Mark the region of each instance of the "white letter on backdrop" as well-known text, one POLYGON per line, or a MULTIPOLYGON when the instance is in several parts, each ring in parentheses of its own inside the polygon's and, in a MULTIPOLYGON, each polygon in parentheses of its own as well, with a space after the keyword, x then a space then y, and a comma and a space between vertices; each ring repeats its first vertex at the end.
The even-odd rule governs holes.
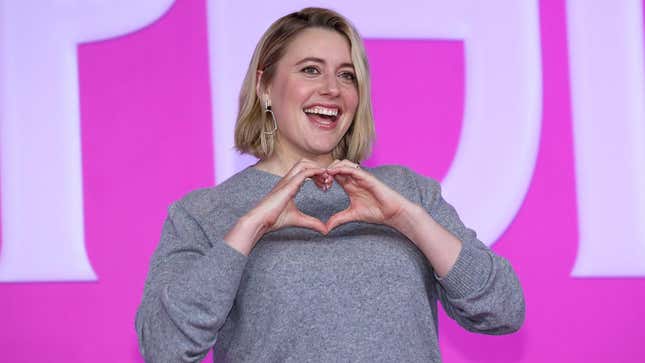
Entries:
MULTIPOLYGON (((363 0, 340 2, 328 0, 316 4, 336 9, 353 21, 366 38, 415 39, 449 39, 462 40, 465 46, 466 82, 465 110, 461 138, 455 158, 443 185, 446 196, 457 208, 468 225, 474 226, 483 240, 491 244, 500 236, 513 219, 524 199, 532 176, 539 144, 542 86, 538 3, 534 1, 497 0, 484 2, 473 0, 446 1, 440 0, 404 0, 397 2, 363 0)), ((251 6, 246 2, 227 0, 208 0, 210 58, 214 117, 215 168, 217 180, 221 181, 249 163, 249 159, 237 156, 233 149, 233 130, 237 109, 238 91, 255 45, 271 22, 287 13, 308 6, 305 1, 255 2, 251 6)))
POLYGON ((612 2, 571 0, 567 4, 568 41, 573 114, 576 180, 580 235, 578 254, 572 275, 582 277, 605 276, 645 276, 645 90, 642 0, 629 0, 612 2))
POLYGON ((141 28, 156 20, 169 8, 173 0, 130 1, 126 0, 100 1, 72 0, 0 0, 0 145, 2 217, 2 250, 0 256, 0 281, 42 281, 97 280, 87 256, 84 241, 78 75, 76 48, 79 43, 118 36, 141 28))

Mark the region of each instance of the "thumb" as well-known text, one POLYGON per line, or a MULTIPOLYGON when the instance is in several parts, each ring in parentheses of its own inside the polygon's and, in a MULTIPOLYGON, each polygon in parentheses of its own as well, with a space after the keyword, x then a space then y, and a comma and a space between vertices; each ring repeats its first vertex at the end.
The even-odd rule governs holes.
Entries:
POLYGON ((324 235, 328 234, 328 228, 323 222, 318 219, 298 211, 294 216, 292 225, 294 226, 303 227, 315 230, 324 235))
POLYGON ((330 217, 326 224, 326 228, 330 231, 336 227, 342 224, 354 221, 355 219, 352 212, 348 209, 346 209, 337 213, 330 217))

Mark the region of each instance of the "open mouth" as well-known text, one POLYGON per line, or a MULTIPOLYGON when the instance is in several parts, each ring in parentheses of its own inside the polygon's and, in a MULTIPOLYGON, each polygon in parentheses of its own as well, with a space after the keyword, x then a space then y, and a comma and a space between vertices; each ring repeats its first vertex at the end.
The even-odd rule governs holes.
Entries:
POLYGON ((333 107, 316 105, 303 109, 303 111, 312 122, 317 126, 321 128, 331 128, 335 127, 336 123, 340 116, 342 112, 338 107, 333 107))

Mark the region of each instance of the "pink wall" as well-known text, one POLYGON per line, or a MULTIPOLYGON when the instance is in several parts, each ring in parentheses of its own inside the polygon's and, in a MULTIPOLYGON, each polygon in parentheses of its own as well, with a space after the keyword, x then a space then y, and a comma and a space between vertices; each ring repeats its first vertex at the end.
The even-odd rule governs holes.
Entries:
MULTIPOLYGON (((205 2, 178 0, 168 13, 153 25, 135 33, 107 41, 79 46, 86 240, 89 257, 100 281, 92 283, 0 283, 0 360, 8 362, 139 362, 133 316, 140 300, 149 258, 155 248, 167 206, 189 190, 214 184, 212 152, 205 2)), ((543 76, 543 117, 539 156, 530 190, 517 217, 493 249, 511 260, 524 286, 527 302, 526 326, 513 336, 491 337, 467 333, 442 314, 440 338, 445 362, 644 362, 645 278, 571 278, 578 240, 564 0, 544 0, 540 3, 543 76)), ((400 163, 439 180, 445 175, 457 147, 464 100, 464 70, 463 47, 460 42, 368 40, 367 44, 372 66, 378 143, 370 164, 400 163), (430 70, 420 59, 434 59, 430 70)))

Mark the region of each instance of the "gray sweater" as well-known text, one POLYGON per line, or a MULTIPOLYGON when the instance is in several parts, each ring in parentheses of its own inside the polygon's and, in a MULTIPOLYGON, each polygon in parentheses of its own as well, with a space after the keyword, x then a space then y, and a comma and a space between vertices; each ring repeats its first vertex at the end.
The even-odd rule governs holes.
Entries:
MULTIPOLYGON (((509 263, 478 240, 474 232, 463 225, 455 211, 441 196, 439 184, 402 167, 388 166, 367 170, 410 200, 424 207, 433 218, 461 240, 463 247, 454 267, 439 281, 425 256, 402 233, 383 225, 354 222, 337 227, 326 236, 305 228, 288 228, 265 234, 247 257, 226 244, 222 238, 236 222, 273 188, 280 178, 254 168, 247 168, 214 188, 195 191, 170 206, 160 242, 152 258, 143 298, 135 319, 141 352, 149 362, 199 362, 213 346, 217 362, 441 362, 437 333, 437 299, 441 301, 447 313, 466 329, 487 334, 502 334, 517 331, 524 320, 524 299, 520 284, 509 263)), ((328 192, 321 191, 311 182, 305 182, 294 200, 301 210, 324 221, 349 205, 347 196, 336 182, 328 192)))

